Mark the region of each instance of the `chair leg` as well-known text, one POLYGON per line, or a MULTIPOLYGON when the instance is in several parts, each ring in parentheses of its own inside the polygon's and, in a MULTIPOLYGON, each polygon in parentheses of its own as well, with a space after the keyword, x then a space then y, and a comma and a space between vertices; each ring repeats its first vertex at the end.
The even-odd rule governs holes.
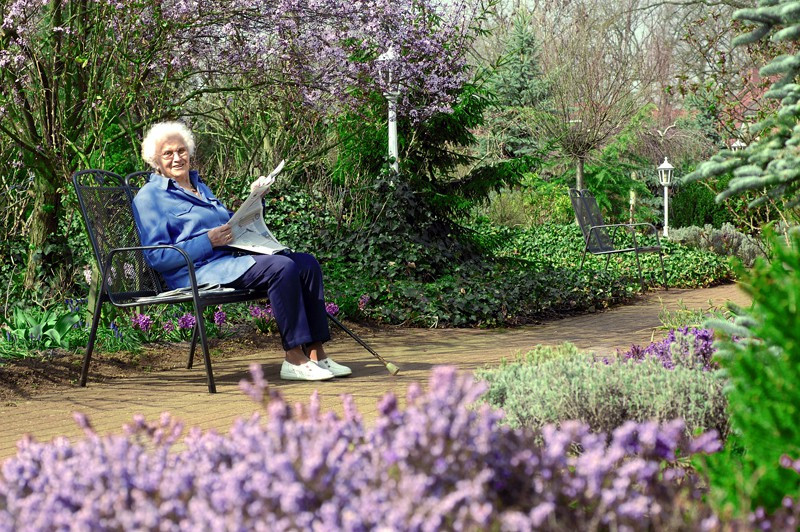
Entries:
POLYGON ((194 301, 194 305, 196 320, 196 328, 200 341, 202 349, 206 372, 208 389, 209 393, 216 393, 216 389, 207 339, 203 317, 203 313, 204 307, 201 307, 197 301, 194 301))
POLYGON ((639 247, 637 242, 635 230, 632 230, 631 233, 633 246, 636 260, 639 277, 643 293, 646 291, 646 287, 643 276, 639 255, 639 247))
POLYGON ((610 261, 610 254, 607 254, 605 264, 604 271, 607 271, 610 261))
POLYGON ((193 365, 193 361, 197 343, 198 337, 198 326, 197 323, 193 329, 193 332, 189 355, 187 364, 186 369, 192 369, 193 365))
POLYGON ((583 251, 580 264, 579 266, 579 270, 582 270, 582 266, 583 266, 586 255, 586 252, 588 248, 588 244, 586 244, 583 251))
POLYGON ((635 254, 638 272, 643 293, 644 292, 646 291, 646 286, 644 282, 642 270, 638 250, 635 250, 635 254))
POLYGON ((100 314, 103 301, 102 294, 98 294, 93 315, 92 324, 87 344, 86 351, 82 364, 81 373, 79 384, 81 387, 85 387, 87 382, 89 366, 93 349, 96 340, 98 325, 99 327, 100 314))
POLYGON ((663 280, 665 291, 668 291, 667 277, 665 271, 663 259, 663 254, 661 250, 659 249, 658 254, 659 252, 659 258, 662 271, 663 280))

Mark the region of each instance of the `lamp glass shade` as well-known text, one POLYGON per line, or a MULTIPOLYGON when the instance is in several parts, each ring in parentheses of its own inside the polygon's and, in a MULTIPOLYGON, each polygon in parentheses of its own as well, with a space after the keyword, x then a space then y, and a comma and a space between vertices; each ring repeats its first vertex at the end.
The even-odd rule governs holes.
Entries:
POLYGON ((732 144, 731 146, 731 150, 734 151, 739 151, 747 147, 747 144, 745 143, 740 139, 736 139, 732 144))
POLYGON ((393 46, 390 46, 387 51, 381 54, 376 60, 381 81, 384 86, 390 86, 392 83, 392 78, 391 63, 398 58, 393 46))
POLYGON ((667 187, 671 185, 673 174, 674 168, 668 161, 665 156, 664 162, 657 168, 658 172, 658 176, 659 182, 662 186, 667 187))

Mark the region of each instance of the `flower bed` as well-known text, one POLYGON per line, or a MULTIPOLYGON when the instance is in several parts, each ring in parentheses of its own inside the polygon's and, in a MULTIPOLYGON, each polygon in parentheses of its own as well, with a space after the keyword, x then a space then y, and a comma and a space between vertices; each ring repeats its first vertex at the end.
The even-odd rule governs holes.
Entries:
POLYGON ((591 433, 586 425, 573 423, 543 429, 540 446, 532 433, 501 425, 502 413, 485 405, 473 406, 486 387, 451 368, 437 368, 432 375, 427 395, 414 383, 409 388, 405 410, 391 394, 382 398, 378 419, 368 428, 346 398, 343 418, 321 413, 316 394, 306 408, 294 409, 265 387, 258 365, 254 367, 254 382, 243 385, 255 400, 265 403, 268 414, 238 421, 227 435, 190 430, 180 451, 173 448, 183 432, 183 425, 166 414, 156 424, 137 417, 123 435, 99 436, 80 415, 87 438, 73 443, 61 438, 49 443, 21 441, 17 456, 4 462, 0 479, 0 530, 69 528, 84 529, 320 529, 416 529, 423 530, 493 528, 524 531, 533 528, 662 528, 689 522, 715 523, 711 510, 701 502, 697 477, 678 466, 677 458, 718 449, 714 434, 688 439, 681 423, 627 423, 608 437, 591 433))

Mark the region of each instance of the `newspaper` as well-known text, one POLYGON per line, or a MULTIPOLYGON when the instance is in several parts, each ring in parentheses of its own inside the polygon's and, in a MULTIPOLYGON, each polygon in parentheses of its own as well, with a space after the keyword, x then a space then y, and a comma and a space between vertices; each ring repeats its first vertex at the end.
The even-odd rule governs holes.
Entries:
POLYGON ((262 199, 263 195, 275 181, 276 177, 282 169, 285 161, 282 160, 279 164, 267 177, 259 187, 255 188, 244 202, 233 215, 228 223, 231 225, 233 240, 227 246, 255 253, 266 254, 273 254, 289 249, 278 241, 265 224, 262 199))
MULTIPOLYGON (((193 298, 193 293, 190 286, 159 293, 151 296, 144 296, 135 298, 136 302, 141 304, 156 303, 160 302, 166 299, 181 298, 193 298)), ((229 292, 233 292, 234 288, 223 287, 219 284, 204 283, 197 286, 198 295, 202 296, 223 294, 229 292)))

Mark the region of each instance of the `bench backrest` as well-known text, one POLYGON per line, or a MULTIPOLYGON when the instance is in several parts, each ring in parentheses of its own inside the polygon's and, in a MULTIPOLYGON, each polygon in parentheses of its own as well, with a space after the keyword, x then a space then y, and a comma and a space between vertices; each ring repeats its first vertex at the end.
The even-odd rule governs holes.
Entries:
POLYGON ((85 170, 73 174, 73 182, 86 228, 101 275, 108 281, 108 290, 116 300, 125 300, 145 295, 151 295, 164 290, 164 285, 160 275, 148 266, 141 251, 115 254, 107 266, 111 249, 141 246, 141 242, 133 214, 132 202, 136 191, 126 183, 124 178, 115 173, 101 170, 85 170))
POLYGON ((610 251, 614 249, 613 242, 608 232, 605 228, 597 228, 605 224, 595 197, 586 189, 581 190, 571 189, 569 191, 570 197, 577 221, 582 231, 588 250, 593 253, 604 252, 610 251), (596 228, 592 231, 592 227, 596 228))

